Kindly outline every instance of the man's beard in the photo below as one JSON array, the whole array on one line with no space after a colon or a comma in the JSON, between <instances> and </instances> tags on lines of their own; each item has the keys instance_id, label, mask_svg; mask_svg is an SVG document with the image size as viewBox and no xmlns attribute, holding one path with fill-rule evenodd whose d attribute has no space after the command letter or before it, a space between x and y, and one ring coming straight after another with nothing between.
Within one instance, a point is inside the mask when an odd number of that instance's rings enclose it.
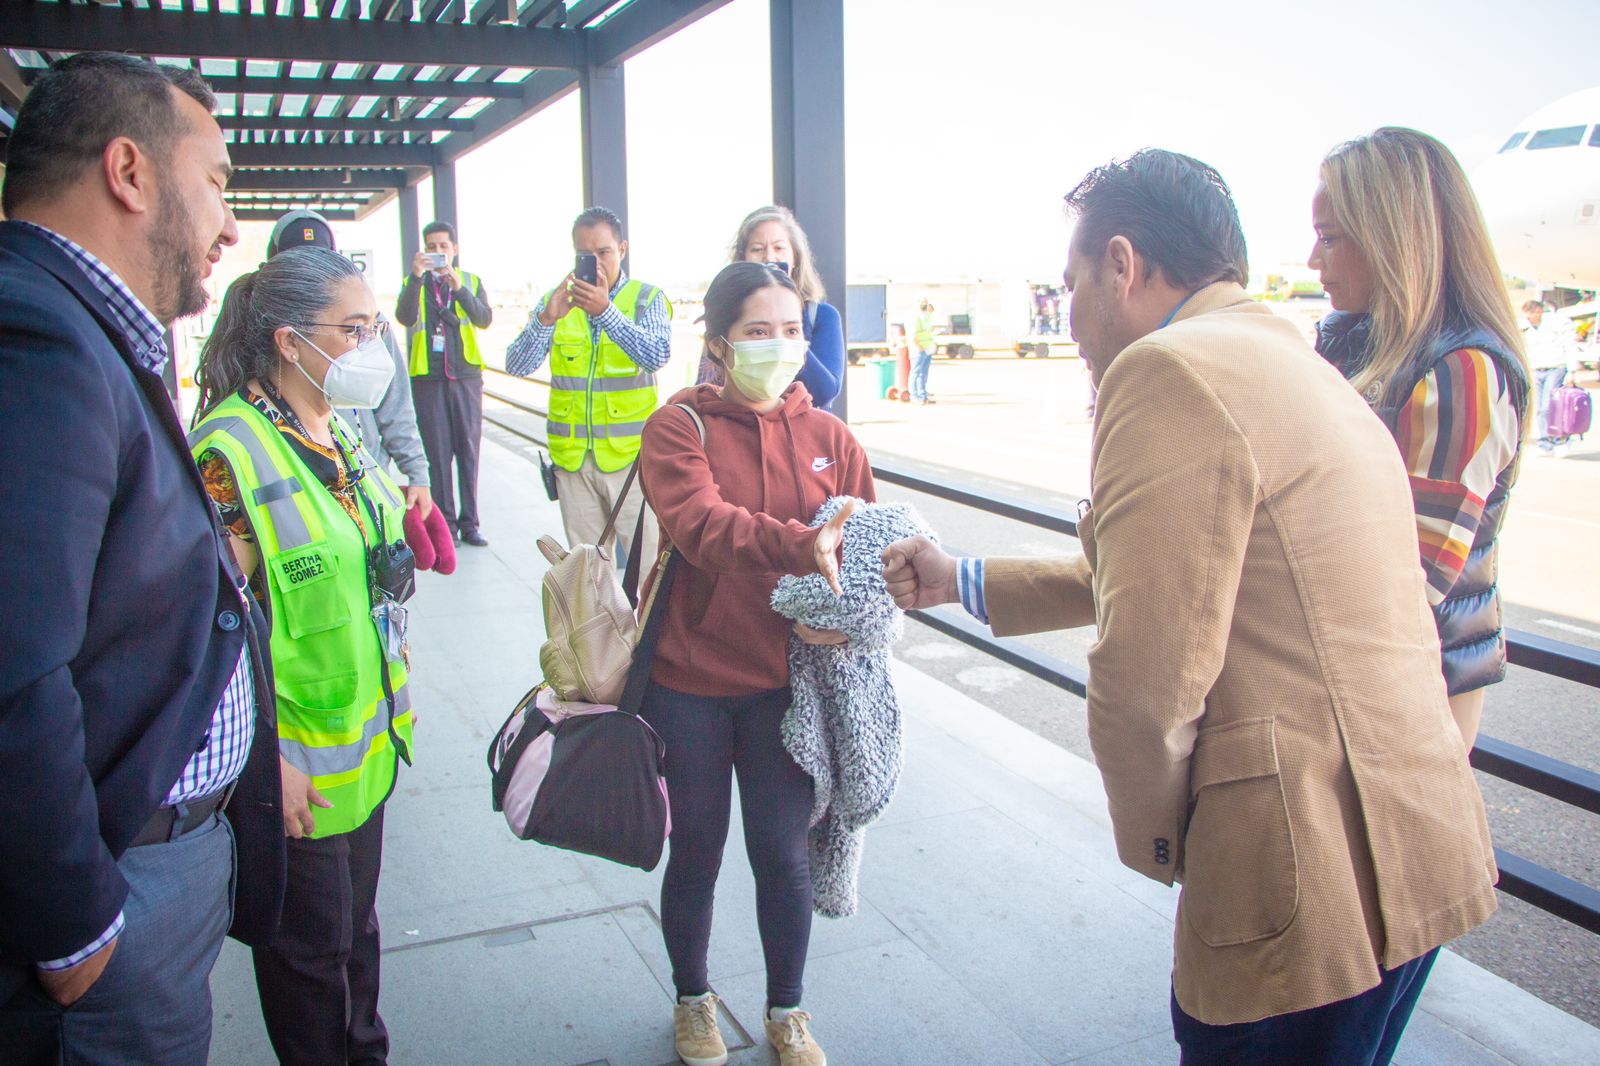
<instances>
[{"instance_id":1,"label":"man's beard","mask_svg":"<svg viewBox=\"0 0 1600 1066\"><path fill-rule=\"evenodd\" d=\"M177 319L197 314L207 306L209 299L201 274L205 254L196 255L192 245L196 228L192 215L181 197L166 183L159 186L156 218L146 242L155 277L154 295L157 306L150 309L164 325Z\"/></svg>"}]
</instances>

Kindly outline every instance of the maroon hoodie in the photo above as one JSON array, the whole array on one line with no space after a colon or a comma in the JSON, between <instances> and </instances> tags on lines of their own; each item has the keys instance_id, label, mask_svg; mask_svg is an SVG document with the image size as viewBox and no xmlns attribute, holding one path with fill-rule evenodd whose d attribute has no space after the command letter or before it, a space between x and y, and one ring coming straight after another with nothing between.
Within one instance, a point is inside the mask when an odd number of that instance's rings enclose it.
<instances>
[{"instance_id":1,"label":"maroon hoodie","mask_svg":"<svg viewBox=\"0 0 1600 1066\"><path fill-rule=\"evenodd\" d=\"M785 389L781 406L765 415L723 400L719 386L702 385L680 391L649 418L644 429L639 474L646 498L660 521L663 547L670 541L682 554L651 670L652 680L676 691L705 696L741 696L780 688L788 684L786 649L791 623L771 609L769 601L780 575L816 573L813 546L818 532L808 524L829 496L850 495L874 503L876 493L866 453L841 420L813 407L807 389L797 382ZM675 403L693 406L705 424L704 448L693 419Z\"/></svg>"}]
</instances>

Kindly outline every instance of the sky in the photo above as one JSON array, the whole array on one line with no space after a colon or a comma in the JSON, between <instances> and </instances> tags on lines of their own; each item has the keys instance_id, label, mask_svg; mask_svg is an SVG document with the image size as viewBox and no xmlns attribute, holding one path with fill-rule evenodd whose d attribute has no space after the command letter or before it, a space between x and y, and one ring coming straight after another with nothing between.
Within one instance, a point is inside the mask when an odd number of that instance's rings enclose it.
<instances>
[{"instance_id":1,"label":"sky","mask_svg":"<svg viewBox=\"0 0 1600 1066\"><path fill-rule=\"evenodd\" d=\"M1513 5L1475 0L1352 0L1320 5L1147 0L1137 5L1034 0L845 0L846 159L849 280L1059 279L1070 229L1061 198L1091 167L1150 145L1186 152L1214 165L1234 188L1254 268L1302 262L1310 248L1309 204L1319 160L1335 144L1382 124L1410 125L1442 138L1470 170L1493 153L1521 118L1560 96L1600 83L1594 8L1587 0L1531 0ZM769 46L766 0L735 0L626 64L630 251L633 274L671 289L698 288L725 262L733 232L745 212L771 200ZM457 166L462 263L498 292L528 286L542 293L571 268L570 221L582 207L578 101L575 93L461 159ZM400 273L397 207L391 204L360 223L338 224L341 246L375 252L380 290L397 288ZM419 189L423 218L431 214L431 185Z\"/></svg>"}]
</instances>

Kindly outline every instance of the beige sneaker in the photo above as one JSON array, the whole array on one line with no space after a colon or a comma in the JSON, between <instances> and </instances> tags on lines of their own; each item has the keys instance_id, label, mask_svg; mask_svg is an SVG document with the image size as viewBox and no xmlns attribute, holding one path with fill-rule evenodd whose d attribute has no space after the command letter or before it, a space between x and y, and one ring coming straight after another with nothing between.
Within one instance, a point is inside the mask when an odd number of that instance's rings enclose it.
<instances>
[{"instance_id":1,"label":"beige sneaker","mask_svg":"<svg viewBox=\"0 0 1600 1066\"><path fill-rule=\"evenodd\" d=\"M728 1053L717 1022L718 998L714 993L709 993L687 1001L680 1000L674 1007L674 1024L676 1048L679 1058L685 1066L724 1066L728 1060Z\"/></svg>"},{"instance_id":2,"label":"beige sneaker","mask_svg":"<svg viewBox=\"0 0 1600 1066\"><path fill-rule=\"evenodd\" d=\"M780 1066L826 1066L826 1057L809 1032L809 1012L797 1009L790 1012L781 1020L773 1020L769 1015L764 1021L767 1038L778 1052Z\"/></svg>"}]
</instances>

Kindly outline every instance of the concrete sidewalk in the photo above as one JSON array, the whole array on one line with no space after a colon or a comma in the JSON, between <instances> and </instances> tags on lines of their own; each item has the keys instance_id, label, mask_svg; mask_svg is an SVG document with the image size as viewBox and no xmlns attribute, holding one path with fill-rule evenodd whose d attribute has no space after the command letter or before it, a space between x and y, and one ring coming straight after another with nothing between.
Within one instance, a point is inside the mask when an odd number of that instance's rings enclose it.
<instances>
[{"instance_id":1,"label":"concrete sidewalk","mask_svg":"<svg viewBox=\"0 0 1600 1066\"><path fill-rule=\"evenodd\" d=\"M859 915L843 921L816 920L806 983L814 1031L835 1066L1083 1063L1097 1066L1177 1062L1167 1009L1175 893L1122 868L1115 856L1096 768L902 662L896 679L906 722L905 770L895 802L868 835ZM412 612L418 756L390 800L380 910L386 947L382 1000L396 1064L521 1064L527 1066L665 1066L673 1062L670 974L656 912L662 866L650 874L516 840L490 807L485 752L492 734L536 677L542 626L536 534L561 527L530 463L486 439L481 490L489 549L463 548L456 575L423 575ZM1439 963L1396 1060L1407 1066L1600 1062L1600 1032L1448 952ZM738 1065L775 1063L760 1030L764 980L751 877L735 827L724 864L710 954L712 983L726 1003L723 1029ZM232 1066L271 1063L247 952L230 941L212 978L217 1017L212 1062Z\"/></svg>"}]
</instances>

